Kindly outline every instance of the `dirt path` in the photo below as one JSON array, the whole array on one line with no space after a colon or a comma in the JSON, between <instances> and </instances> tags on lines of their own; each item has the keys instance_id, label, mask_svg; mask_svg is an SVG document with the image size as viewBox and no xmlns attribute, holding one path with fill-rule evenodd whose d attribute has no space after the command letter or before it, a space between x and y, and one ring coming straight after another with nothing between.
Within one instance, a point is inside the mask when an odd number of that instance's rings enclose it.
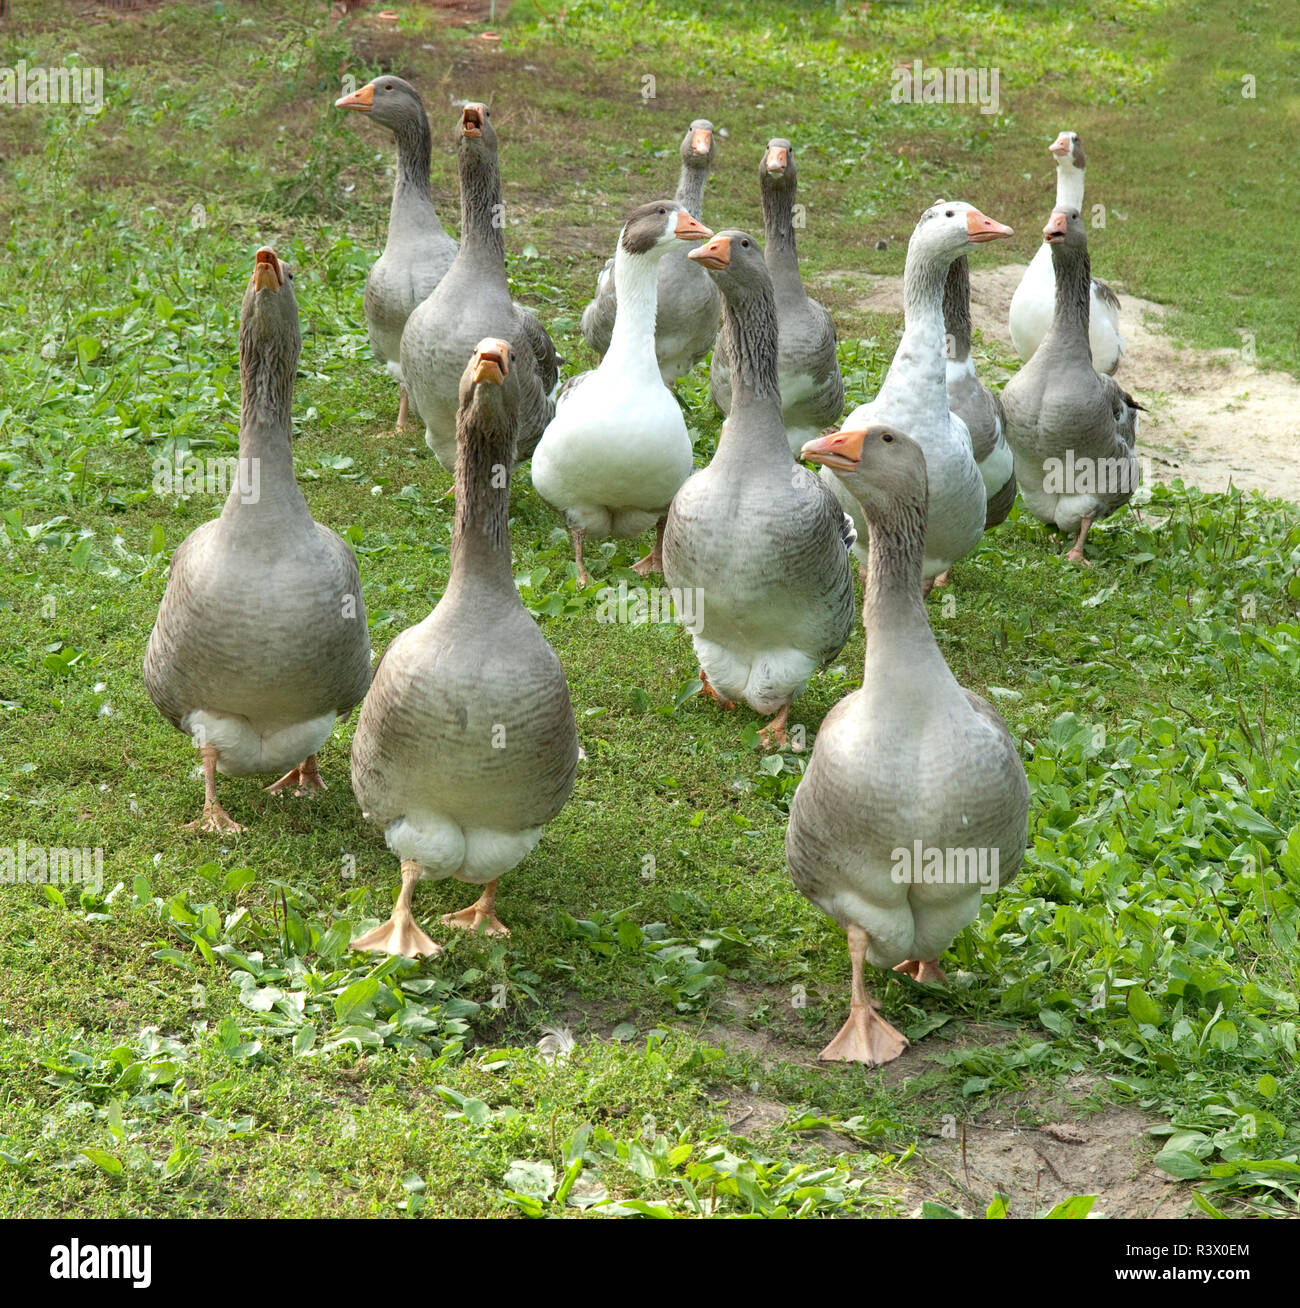
<instances>
[{"instance_id":1,"label":"dirt path","mask_svg":"<svg viewBox=\"0 0 1300 1308\"><path fill-rule=\"evenodd\" d=\"M1122 305L1121 328L1128 346L1116 378L1150 410L1140 421L1139 448L1149 459L1151 472L1162 481L1182 480L1206 490L1223 491L1229 484L1300 502L1300 383L1287 374L1258 370L1246 364L1239 351L1177 348L1162 329L1167 307L1127 294L1117 285ZM1007 317L1010 301L1026 265L1008 264L987 268L971 267L972 321L985 337L1011 348ZM902 278L849 273L827 273L826 281L850 285L858 295L855 308L876 312L902 313Z\"/></svg>"}]
</instances>

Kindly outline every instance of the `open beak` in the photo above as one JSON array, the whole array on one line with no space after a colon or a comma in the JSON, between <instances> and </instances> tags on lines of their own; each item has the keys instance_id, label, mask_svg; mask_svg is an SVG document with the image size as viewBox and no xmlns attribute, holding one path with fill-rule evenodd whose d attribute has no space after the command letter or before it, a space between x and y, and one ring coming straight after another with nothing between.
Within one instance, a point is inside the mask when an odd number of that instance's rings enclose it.
<instances>
[{"instance_id":1,"label":"open beak","mask_svg":"<svg viewBox=\"0 0 1300 1308\"><path fill-rule=\"evenodd\" d=\"M335 101L335 107L351 109L369 113L372 109L374 94L374 86L373 82L360 88L356 91Z\"/></svg>"},{"instance_id":2,"label":"open beak","mask_svg":"<svg viewBox=\"0 0 1300 1308\"><path fill-rule=\"evenodd\" d=\"M988 217L978 210L972 209L967 212L967 225L969 240L973 243L981 243L1014 235L1013 229Z\"/></svg>"},{"instance_id":3,"label":"open beak","mask_svg":"<svg viewBox=\"0 0 1300 1308\"><path fill-rule=\"evenodd\" d=\"M1043 229L1043 236L1046 243L1053 244L1064 240L1067 230L1067 216L1063 213L1054 213Z\"/></svg>"},{"instance_id":4,"label":"open beak","mask_svg":"<svg viewBox=\"0 0 1300 1308\"><path fill-rule=\"evenodd\" d=\"M723 269L728 268L731 256L730 245L730 236L714 236L705 245L689 251L687 258L709 269Z\"/></svg>"},{"instance_id":5,"label":"open beak","mask_svg":"<svg viewBox=\"0 0 1300 1308\"><path fill-rule=\"evenodd\" d=\"M279 291L284 283L283 269L277 256L268 246L257 250L252 278L253 288L258 291Z\"/></svg>"},{"instance_id":6,"label":"open beak","mask_svg":"<svg viewBox=\"0 0 1300 1308\"><path fill-rule=\"evenodd\" d=\"M461 126L463 135L477 137L481 136L485 115L485 107L480 103L472 103L465 106L462 113Z\"/></svg>"},{"instance_id":7,"label":"open beak","mask_svg":"<svg viewBox=\"0 0 1300 1308\"><path fill-rule=\"evenodd\" d=\"M703 225L691 216L685 209L678 211L677 221L674 233L678 239L687 240L708 239L713 236L712 230Z\"/></svg>"},{"instance_id":8,"label":"open beak","mask_svg":"<svg viewBox=\"0 0 1300 1308\"><path fill-rule=\"evenodd\" d=\"M1049 152L1055 156L1059 157L1063 157L1069 154L1071 150L1071 143L1068 134L1063 132L1056 139L1049 147Z\"/></svg>"},{"instance_id":9,"label":"open beak","mask_svg":"<svg viewBox=\"0 0 1300 1308\"><path fill-rule=\"evenodd\" d=\"M695 155L707 156L712 148L712 132L707 129L696 129L692 132L691 149Z\"/></svg>"},{"instance_id":10,"label":"open beak","mask_svg":"<svg viewBox=\"0 0 1300 1308\"><path fill-rule=\"evenodd\" d=\"M473 379L475 383L486 382L501 385L508 374L510 348L508 342L501 340L486 340L481 342L472 359Z\"/></svg>"},{"instance_id":11,"label":"open beak","mask_svg":"<svg viewBox=\"0 0 1300 1308\"><path fill-rule=\"evenodd\" d=\"M867 434L866 428L858 430L845 430L826 434L804 444L799 457L821 465L840 470L851 470L856 468L860 459L862 446Z\"/></svg>"},{"instance_id":12,"label":"open beak","mask_svg":"<svg viewBox=\"0 0 1300 1308\"><path fill-rule=\"evenodd\" d=\"M770 146L766 153L764 165L768 174L778 176L783 175L789 164L789 152L783 147Z\"/></svg>"}]
</instances>

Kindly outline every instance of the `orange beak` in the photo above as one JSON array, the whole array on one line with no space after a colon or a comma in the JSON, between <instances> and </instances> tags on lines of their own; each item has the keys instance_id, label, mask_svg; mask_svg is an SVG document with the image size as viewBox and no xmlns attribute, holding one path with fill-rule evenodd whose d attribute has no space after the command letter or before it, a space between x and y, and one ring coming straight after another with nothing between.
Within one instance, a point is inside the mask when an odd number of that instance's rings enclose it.
<instances>
[{"instance_id":1,"label":"orange beak","mask_svg":"<svg viewBox=\"0 0 1300 1308\"><path fill-rule=\"evenodd\" d=\"M1013 229L992 219L974 208L967 212L967 226L969 238L972 243L981 243L1014 235Z\"/></svg>"},{"instance_id":2,"label":"orange beak","mask_svg":"<svg viewBox=\"0 0 1300 1308\"><path fill-rule=\"evenodd\" d=\"M1063 157L1069 154L1071 150L1071 143L1068 133L1062 132L1049 147L1049 152L1055 156L1059 157Z\"/></svg>"},{"instance_id":3,"label":"orange beak","mask_svg":"<svg viewBox=\"0 0 1300 1308\"><path fill-rule=\"evenodd\" d=\"M481 136L486 112L485 107L480 103L472 103L465 106L462 113L461 126L463 135L477 137Z\"/></svg>"},{"instance_id":4,"label":"orange beak","mask_svg":"<svg viewBox=\"0 0 1300 1308\"><path fill-rule=\"evenodd\" d=\"M865 428L858 430L845 430L824 435L806 443L802 447L800 457L823 466L841 470L851 470L857 467L867 432Z\"/></svg>"},{"instance_id":5,"label":"orange beak","mask_svg":"<svg viewBox=\"0 0 1300 1308\"><path fill-rule=\"evenodd\" d=\"M370 112L372 108L374 95L374 86L373 82L360 88L349 95L339 98L335 103L335 107L352 109L364 112Z\"/></svg>"},{"instance_id":6,"label":"orange beak","mask_svg":"<svg viewBox=\"0 0 1300 1308\"><path fill-rule=\"evenodd\" d=\"M713 236L712 230L701 224L684 209L678 212L677 221L674 234L679 239L686 240L707 239Z\"/></svg>"},{"instance_id":7,"label":"orange beak","mask_svg":"<svg viewBox=\"0 0 1300 1308\"><path fill-rule=\"evenodd\" d=\"M729 265L731 254L729 236L715 236L704 245L690 251L687 258L709 269L726 269Z\"/></svg>"},{"instance_id":8,"label":"orange beak","mask_svg":"<svg viewBox=\"0 0 1300 1308\"><path fill-rule=\"evenodd\" d=\"M783 147L770 146L766 152L765 165L766 171L770 174L782 174L788 166L789 160L789 152Z\"/></svg>"},{"instance_id":9,"label":"orange beak","mask_svg":"<svg viewBox=\"0 0 1300 1308\"><path fill-rule=\"evenodd\" d=\"M501 385L508 374L510 349L509 343L503 340L486 339L478 346L472 359L473 379L475 383L486 382Z\"/></svg>"},{"instance_id":10,"label":"orange beak","mask_svg":"<svg viewBox=\"0 0 1300 1308\"><path fill-rule=\"evenodd\" d=\"M712 147L712 133L706 129L695 129L692 134L691 147L692 152L698 155L707 155Z\"/></svg>"},{"instance_id":11,"label":"orange beak","mask_svg":"<svg viewBox=\"0 0 1300 1308\"><path fill-rule=\"evenodd\" d=\"M1043 229L1043 236L1046 243L1051 244L1064 240L1067 230L1067 216L1063 213L1054 213Z\"/></svg>"},{"instance_id":12,"label":"orange beak","mask_svg":"<svg viewBox=\"0 0 1300 1308\"><path fill-rule=\"evenodd\" d=\"M284 279L282 267L276 254L268 246L257 250L252 278L253 288L258 291L273 290L278 292L283 285Z\"/></svg>"}]
</instances>

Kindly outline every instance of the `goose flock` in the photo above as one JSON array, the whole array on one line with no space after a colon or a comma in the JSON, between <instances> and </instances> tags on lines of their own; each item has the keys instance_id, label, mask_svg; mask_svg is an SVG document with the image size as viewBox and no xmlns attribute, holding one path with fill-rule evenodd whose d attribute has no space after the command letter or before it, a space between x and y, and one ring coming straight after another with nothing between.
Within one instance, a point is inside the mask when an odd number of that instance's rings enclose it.
<instances>
[{"instance_id":1,"label":"goose flock","mask_svg":"<svg viewBox=\"0 0 1300 1308\"><path fill-rule=\"evenodd\" d=\"M856 560L867 636L862 683L826 716L791 807L785 848L793 884L846 932L852 970L849 1019L821 1057L878 1065L907 1047L866 990L864 963L940 983L939 958L989 894L1017 874L1026 850L1029 791L1016 745L996 709L955 680L929 627L925 598L1021 502L1037 519L1075 537L1067 557L1081 562L1089 528L1132 495L1138 404L1111 376L1124 354L1114 293L1091 275L1083 210L1084 153L1076 133L1056 138L1057 200L1011 308L1011 335L1026 363L997 396L980 379L971 356L969 255L974 247L1013 236L1012 229L963 201L938 201L919 215L906 255L903 334L878 394L842 419L845 398L831 314L804 291L796 253L796 147L783 137L762 146L757 175L765 238L703 225L705 185L717 161L717 133L703 117L686 129L676 194L631 209L581 322L600 364L560 383L560 360L544 325L509 294L496 129L485 103L465 103L454 127L461 202L460 243L443 230L430 194L431 133L420 95L404 79L385 75L335 102L384 126L396 140L397 168L386 246L367 277L361 302L374 354L399 383L398 426L418 420L431 452L456 477L449 583L431 614L393 640L373 670L358 562L344 540L314 519L293 473L291 405L301 343L292 273L270 247L256 251L242 306L240 460L258 460L260 495L233 490L222 511L178 546L144 661L145 687L161 713L198 748L206 784L199 831L241 832L217 798L216 775L284 774L268 788L303 795L325 786L316 759L338 722L360 704L350 770L356 799L400 864L401 890L389 921L352 941L354 949L421 958L442 952L414 919L411 896L419 879L454 877L480 889L476 901L443 924L491 935L509 934L495 906L499 879L526 858L573 791L580 752L565 670L516 593L508 522L512 473L530 459L532 487L571 531L577 584L588 587L587 539L655 537L636 571L694 599L691 632L702 691L726 711L741 701L764 716L763 746L803 748L788 715L812 676L840 654L854 625ZM711 353L710 396L725 417L714 458L698 470L674 383Z\"/></svg>"}]
</instances>

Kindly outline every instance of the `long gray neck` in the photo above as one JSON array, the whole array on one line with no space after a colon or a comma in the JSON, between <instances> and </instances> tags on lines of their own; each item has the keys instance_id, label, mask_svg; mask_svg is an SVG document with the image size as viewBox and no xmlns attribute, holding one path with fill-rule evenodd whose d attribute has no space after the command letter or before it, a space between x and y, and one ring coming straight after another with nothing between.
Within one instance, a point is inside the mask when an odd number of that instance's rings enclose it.
<instances>
[{"instance_id":1,"label":"long gray neck","mask_svg":"<svg viewBox=\"0 0 1300 1308\"><path fill-rule=\"evenodd\" d=\"M721 341L730 364L732 404L720 436L715 462L786 466L794 462L784 431L777 365L779 336L774 297L770 284L764 280L724 294Z\"/></svg>"},{"instance_id":2,"label":"long gray neck","mask_svg":"<svg viewBox=\"0 0 1300 1308\"><path fill-rule=\"evenodd\" d=\"M946 337L950 338L951 350L949 356L953 361L962 362L969 358L971 349L970 289L968 258L963 254L950 265L944 289L943 310Z\"/></svg>"},{"instance_id":3,"label":"long gray neck","mask_svg":"<svg viewBox=\"0 0 1300 1308\"><path fill-rule=\"evenodd\" d=\"M456 516L453 530L448 595L467 598L486 593L515 593L508 522L511 469L515 451L514 419L508 419L499 406L491 406L478 395L467 409L463 408L457 418L458 452L455 475Z\"/></svg>"},{"instance_id":4,"label":"long gray neck","mask_svg":"<svg viewBox=\"0 0 1300 1308\"><path fill-rule=\"evenodd\" d=\"M413 106L412 111L402 116L392 130L396 141L398 166L394 200L394 206L403 194L409 194L431 202L430 176L431 140L427 118L422 106Z\"/></svg>"},{"instance_id":5,"label":"long gray neck","mask_svg":"<svg viewBox=\"0 0 1300 1308\"><path fill-rule=\"evenodd\" d=\"M1055 305L1053 321L1049 334L1059 340L1075 343L1088 340L1090 321L1090 293L1091 289L1090 260L1086 247L1069 247L1063 242L1051 246L1055 285Z\"/></svg>"},{"instance_id":6,"label":"long gray neck","mask_svg":"<svg viewBox=\"0 0 1300 1308\"><path fill-rule=\"evenodd\" d=\"M682 205L698 222L701 218L703 198L709 173L708 166L683 161L675 196L676 202Z\"/></svg>"},{"instance_id":7,"label":"long gray neck","mask_svg":"<svg viewBox=\"0 0 1300 1308\"><path fill-rule=\"evenodd\" d=\"M919 666L934 676L940 667L947 669L928 622L922 591L922 569L926 523L925 502L918 505L898 505L886 519L868 517L868 559L863 604L863 622L866 633L866 652L864 662L864 686L899 676L906 679L915 678Z\"/></svg>"},{"instance_id":8,"label":"long gray neck","mask_svg":"<svg viewBox=\"0 0 1300 1308\"><path fill-rule=\"evenodd\" d=\"M468 256L485 269L499 269L504 284L504 211L501 202L501 187L499 166L495 152L462 147L460 164L461 212L462 219L461 246Z\"/></svg>"},{"instance_id":9,"label":"long gray neck","mask_svg":"<svg viewBox=\"0 0 1300 1308\"><path fill-rule=\"evenodd\" d=\"M292 453L292 398L297 359L297 348L254 345L247 338L241 339L241 410L238 471L222 516L235 514L280 523L286 515L311 518L306 502L296 481Z\"/></svg>"},{"instance_id":10,"label":"long gray neck","mask_svg":"<svg viewBox=\"0 0 1300 1308\"><path fill-rule=\"evenodd\" d=\"M791 185L773 186L764 184L761 189L765 237L765 262L779 299L803 298L805 294L799 274L794 222L794 205L795 187Z\"/></svg>"}]
</instances>

